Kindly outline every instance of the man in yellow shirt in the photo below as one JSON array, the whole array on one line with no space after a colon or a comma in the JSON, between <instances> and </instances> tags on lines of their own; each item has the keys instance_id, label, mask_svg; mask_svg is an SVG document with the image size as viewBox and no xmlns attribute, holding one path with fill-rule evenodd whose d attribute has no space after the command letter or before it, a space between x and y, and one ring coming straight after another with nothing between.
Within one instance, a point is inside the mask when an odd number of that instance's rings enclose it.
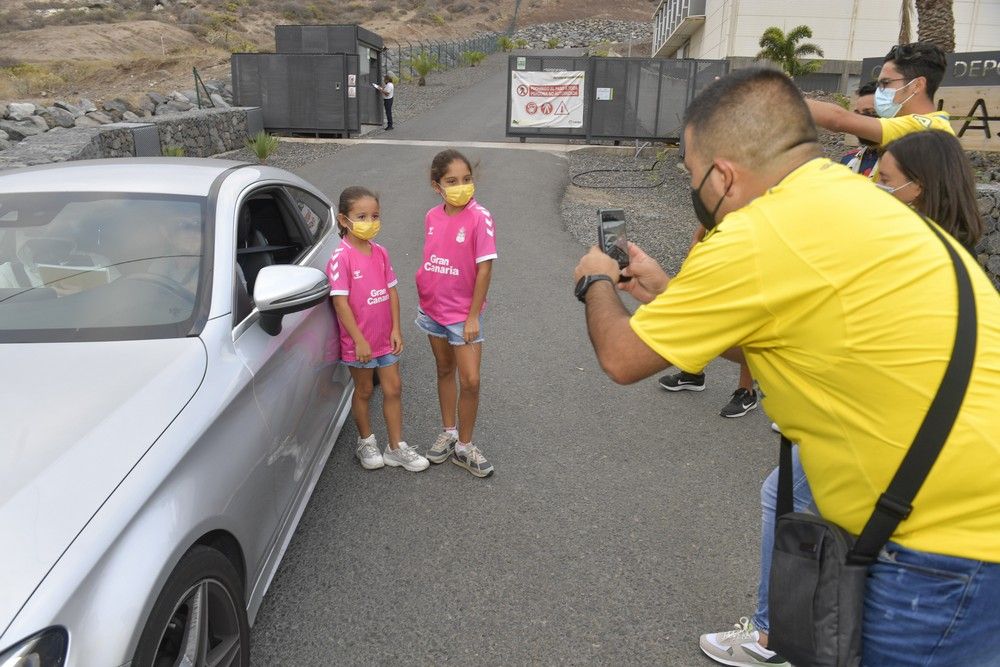
<instances>
[{"instance_id":1,"label":"man in yellow shirt","mask_svg":"<svg viewBox=\"0 0 1000 667\"><path fill-rule=\"evenodd\" d=\"M948 112L935 110L934 96L943 78L946 68L946 56L936 45L922 42L893 46L886 57L877 82L875 101L876 118L861 116L832 103L810 100L806 102L816 124L831 131L849 133L883 146L907 134L930 129L945 131L954 134ZM877 180L877 167L871 171L870 179Z\"/></svg>"},{"instance_id":2,"label":"man in yellow shirt","mask_svg":"<svg viewBox=\"0 0 1000 667\"><path fill-rule=\"evenodd\" d=\"M632 246L631 281L620 285L644 304L630 317L614 288L620 278L616 262L595 248L578 263L576 295L585 300L588 330L602 369L617 383L632 383L672 366L696 374L718 355L735 360L745 357L766 398L765 407L787 437L796 443L820 514L853 533L859 533L907 451L935 393L949 359L957 320L957 293L952 263L941 242L915 211L821 156L815 127L799 91L784 74L766 70L741 70L712 84L690 105L685 131L685 163L692 174L692 205L709 234L694 248L673 280L641 250ZM863 633L865 665L988 664L1000 655L1000 616L993 607L1000 596L1000 413L995 408L1000 392L1000 297L968 253L958 250L969 271L977 304L978 336L975 365L961 412L935 465L916 498L911 516L901 523L869 575Z\"/></svg>"}]
</instances>

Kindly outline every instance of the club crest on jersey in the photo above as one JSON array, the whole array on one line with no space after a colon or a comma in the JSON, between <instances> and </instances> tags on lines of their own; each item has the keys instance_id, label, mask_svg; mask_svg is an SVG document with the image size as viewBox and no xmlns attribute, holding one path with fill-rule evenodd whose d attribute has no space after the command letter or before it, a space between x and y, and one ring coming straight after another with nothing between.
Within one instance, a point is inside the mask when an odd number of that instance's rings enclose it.
<instances>
[{"instance_id":1,"label":"club crest on jersey","mask_svg":"<svg viewBox=\"0 0 1000 667\"><path fill-rule=\"evenodd\" d=\"M357 270L353 270L353 279L358 280L362 278L362 274L361 271L356 269Z\"/></svg>"},{"instance_id":2,"label":"club crest on jersey","mask_svg":"<svg viewBox=\"0 0 1000 667\"><path fill-rule=\"evenodd\" d=\"M432 236L434 232L434 227L432 226L428 228L427 234L428 236Z\"/></svg>"},{"instance_id":3,"label":"club crest on jersey","mask_svg":"<svg viewBox=\"0 0 1000 667\"><path fill-rule=\"evenodd\" d=\"M456 243L464 243L466 236L466 232L464 227L460 228L456 237Z\"/></svg>"}]
</instances>

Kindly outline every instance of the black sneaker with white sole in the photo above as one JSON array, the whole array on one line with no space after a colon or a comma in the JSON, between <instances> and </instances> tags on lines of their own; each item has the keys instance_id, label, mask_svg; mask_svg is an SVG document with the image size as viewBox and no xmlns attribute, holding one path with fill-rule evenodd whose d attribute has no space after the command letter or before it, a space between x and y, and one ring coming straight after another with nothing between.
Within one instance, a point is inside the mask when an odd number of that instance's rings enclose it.
<instances>
[{"instance_id":1,"label":"black sneaker with white sole","mask_svg":"<svg viewBox=\"0 0 1000 667\"><path fill-rule=\"evenodd\" d=\"M758 406L758 399L755 391L746 389L741 387L734 391L731 399L727 405L723 407L719 414L723 417L732 418L742 417Z\"/></svg>"},{"instance_id":2,"label":"black sneaker with white sole","mask_svg":"<svg viewBox=\"0 0 1000 667\"><path fill-rule=\"evenodd\" d=\"M659 378L658 383L661 388L668 391L703 391L705 388L705 374L694 374L681 371L680 372Z\"/></svg>"}]
</instances>

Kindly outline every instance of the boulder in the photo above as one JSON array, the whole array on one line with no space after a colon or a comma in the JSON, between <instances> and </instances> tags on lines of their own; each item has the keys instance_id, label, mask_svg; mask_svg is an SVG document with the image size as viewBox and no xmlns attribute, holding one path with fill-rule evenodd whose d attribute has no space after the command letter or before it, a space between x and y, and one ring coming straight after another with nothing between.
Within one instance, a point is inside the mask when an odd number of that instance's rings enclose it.
<instances>
[{"instance_id":1,"label":"boulder","mask_svg":"<svg viewBox=\"0 0 1000 667\"><path fill-rule=\"evenodd\" d=\"M154 110L156 105L165 104L168 98L161 94L154 92L149 92L146 96L150 102L154 105L153 108Z\"/></svg>"},{"instance_id":2,"label":"boulder","mask_svg":"<svg viewBox=\"0 0 1000 667\"><path fill-rule=\"evenodd\" d=\"M13 120L4 120L0 122L0 131L2 131L13 141L20 141L28 137L42 134L45 130L39 128L35 123L28 120L15 121Z\"/></svg>"},{"instance_id":3,"label":"boulder","mask_svg":"<svg viewBox=\"0 0 1000 667\"><path fill-rule=\"evenodd\" d=\"M197 91L193 89L181 91L181 94L186 97L188 102L196 102L198 95Z\"/></svg>"},{"instance_id":4,"label":"boulder","mask_svg":"<svg viewBox=\"0 0 1000 667\"><path fill-rule=\"evenodd\" d=\"M11 145L12 144L8 141L3 139L0 139L0 151L2 151L8 149Z\"/></svg>"},{"instance_id":5,"label":"boulder","mask_svg":"<svg viewBox=\"0 0 1000 667\"><path fill-rule=\"evenodd\" d=\"M176 101L184 103L190 103L190 98L180 92L175 90L169 96L170 99Z\"/></svg>"},{"instance_id":6,"label":"boulder","mask_svg":"<svg viewBox=\"0 0 1000 667\"><path fill-rule=\"evenodd\" d=\"M83 115L84 111L79 107L64 101L54 101L53 107L61 109L70 113L75 118Z\"/></svg>"},{"instance_id":7,"label":"boulder","mask_svg":"<svg viewBox=\"0 0 1000 667\"><path fill-rule=\"evenodd\" d=\"M985 217L990 214L995 204L994 200L990 195L986 194L980 196L977 200L978 209L980 214Z\"/></svg>"},{"instance_id":8,"label":"boulder","mask_svg":"<svg viewBox=\"0 0 1000 667\"><path fill-rule=\"evenodd\" d=\"M79 102L79 106L83 113L85 114L98 111L98 109L94 102L86 98L81 98Z\"/></svg>"},{"instance_id":9,"label":"boulder","mask_svg":"<svg viewBox=\"0 0 1000 667\"><path fill-rule=\"evenodd\" d=\"M95 111L86 114L86 117L96 121L100 124L108 124L114 122L113 118L107 114L99 111Z\"/></svg>"},{"instance_id":10,"label":"boulder","mask_svg":"<svg viewBox=\"0 0 1000 667\"><path fill-rule=\"evenodd\" d=\"M172 112L181 112L188 111L194 108L194 105L189 102L184 102L176 100L170 100L165 106Z\"/></svg>"},{"instance_id":11,"label":"boulder","mask_svg":"<svg viewBox=\"0 0 1000 667\"><path fill-rule=\"evenodd\" d=\"M220 108L227 108L231 106L219 93L211 93L211 100L214 106Z\"/></svg>"},{"instance_id":12,"label":"boulder","mask_svg":"<svg viewBox=\"0 0 1000 667\"><path fill-rule=\"evenodd\" d=\"M26 119L33 115L36 110L36 106L31 103L21 103L13 102L8 104L4 117L5 118L16 121L21 121Z\"/></svg>"},{"instance_id":13,"label":"boulder","mask_svg":"<svg viewBox=\"0 0 1000 667\"><path fill-rule=\"evenodd\" d=\"M153 115L158 116L175 112L165 103L157 105Z\"/></svg>"},{"instance_id":14,"label":"boulder","mask_svg":"<svg viewBox=\"0 0 1000 667\"><path fill-rule=\"evenodd\" d=\"M140 122L140 116L130 111L127 111L122 114L122 120L126 122Z\"/></svg>"},{"instance_id":15,"label":"boulder","mask_svg":"<svg viewBox=\"0 0 1000 667\"><path fill-rule=\"evenodd\" d=\"M38 115L33 115L26 118L24 122L30 122L35 124L35 126L43 132L47 131L50 127L44 118Z\"/></svg>"},{"instance_id":16,"label":"boulder","mask_svg":"<svg viewBox=\"0 0 1000 667\"><path fill-rule=\"evenodd\" d=\"M6 141L10 138L9 137L7 133L1 130L0 131L0 141Z\"/></svg>"},{"instance_id":17,"label":"boulder","mask_svg":"<svg viewBox=\"0 0 1000 667\"><path fill-rule=\"evenodd\" d=\"M56 127L69 128L74 127L76 116L68 110L56 106L52 106L47 109L43 115L50 127Z\"/></svg>"},{"instance_id":18,"label":"boulder","mask_svg":"<svg viewBox=\"0 0 1000 667\"><path fill-rule=\"evenodd\" d=\"M131 110L131 105L126 101L120 98L117 98L112 100L106 101L102 105L105 112L108 112L121 114L127 111Z\"/></svg>"},{"instance_id":19,"label":"boulder","mask_svg":"<svg viewBox=\"0 0 1000 667\"><path fill-rule=\"evenodd\" d=\"M85 128L99 127L103 124L101 122L92 118L88 115L84 115L76 119L76 127Z\"/></svg>"}]
</instances>

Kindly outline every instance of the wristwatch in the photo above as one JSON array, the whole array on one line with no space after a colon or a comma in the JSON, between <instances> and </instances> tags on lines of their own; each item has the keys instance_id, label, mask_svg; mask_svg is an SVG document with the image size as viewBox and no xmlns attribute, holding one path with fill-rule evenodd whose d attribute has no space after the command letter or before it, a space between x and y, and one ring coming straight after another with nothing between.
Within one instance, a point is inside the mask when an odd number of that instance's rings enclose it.
<instances>
[{"instance_id":1,"label":"wristwatch","mask_svg":"<svg viewBox=\"0 0 1000 667\"><path fill-rule=\"evenodd\" d=\"M574 292L576 296L581 302L585 303L586 294L589 289L595 282L606 281L613 285L615 283L610 276L603 274L596 274L584 276L577 282Z\"/></svg>"}]
</instances>

